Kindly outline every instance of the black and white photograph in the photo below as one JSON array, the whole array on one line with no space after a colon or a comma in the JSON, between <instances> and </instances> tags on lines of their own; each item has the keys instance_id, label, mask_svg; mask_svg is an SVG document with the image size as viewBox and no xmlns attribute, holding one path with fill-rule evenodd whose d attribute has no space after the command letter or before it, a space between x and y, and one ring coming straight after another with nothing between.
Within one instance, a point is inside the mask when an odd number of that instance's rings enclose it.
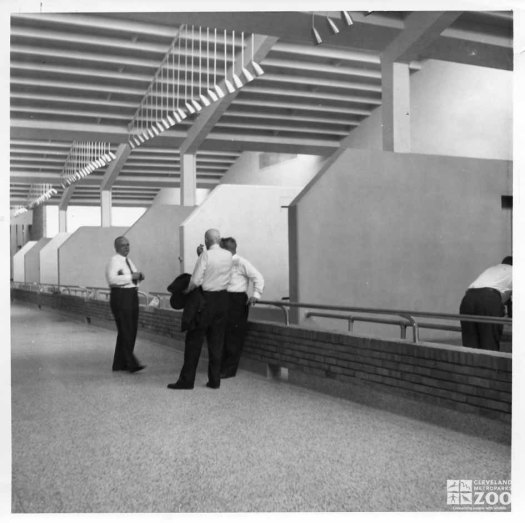
<instances>
[{"instance_id":1,"label":"black and white photograph","mask_svg":"<svg viewBox=\"0 0 525 523\"><path fill-rule=\"evenodd\" d=\"M525 88L525 12L517 2L283 2L53 1L7 1L1 5L3 117L2 262L2 445L0 481L1 513L7 519L56 517L101 519L156 518L171 521L266 518L333 520L355 518L514 519L524 510L523 445L523 327L512 318L522 315L523 195Z\"/></svg>"}]
</instances>

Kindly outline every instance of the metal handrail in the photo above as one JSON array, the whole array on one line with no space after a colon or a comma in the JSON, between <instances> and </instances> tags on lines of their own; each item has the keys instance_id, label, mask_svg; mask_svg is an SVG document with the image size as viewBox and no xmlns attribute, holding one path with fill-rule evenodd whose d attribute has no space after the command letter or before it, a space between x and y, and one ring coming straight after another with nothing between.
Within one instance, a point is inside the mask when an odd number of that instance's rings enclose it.
<instances>
[{"instance_id":1,"label":"metal handrail","mask_svg":"<svg viewBox=\"0 0 525 523\"><path fill-rule=\"evenodd\" d=\"M466 321L473 321L479 323L486 323L506 325L512 325L512 319L508 318L442 313L438 313L422 311L412 311L389 309L380 309L359 307L337 306L306 303L290 302L262 301L256 302L261 304L275 306L284 309L285 307L296 308L317 309L322 310L367 313L382 315L399 316L406 319L413 328L413 343L419 342L419 325L415 318L422 317ZM288 312L285 315L285 324L289 326L289 321Z\"/></svg>"},{"instance_id":2,"label":"metal handrail","mask_svg":"<svg viewBox=\"0 0 525 523\"><path fill-rule=\"evenodd\" d=\"M406 339L406 327L411 326L413 330L413 340L416 344L419 340L419 327L441 330L458 330L453 326L449 326L416 321L416 317L423 317L439 319L446 319L456 321L470 321L478 323L484 323L506 325L512 325L512 319L508 318L484 316L469 315L388 309L383 309L327 305L284 301L272 301L258 300L256 304L277 307L283 312L285 325L290 326L289 313L290 308L298 308L364 313L401 317L397 320L359 316L319 313L308 311L305 317L329 317L337 319L347 319L349 323L349 330L353 331L353 322L358 321L400 325L402 339ZM90 298L90 290L94 292L95 300L99 293L109 295L110 289L102 287L90 287L72 286L18 282L11 282L11 286L31 289L32 285L37 285L37 291L41 292L45 286L57 288L62 292L66 291L71 295L71 290L86 293L86 300ZM171 295L167 292L146 292L138 290L139 295L145 297L147 307L151 296L163 298ZM160 299L157 307L160 308Z\"/></svg>"},{"instance_id":3,"label":"metal handrail","mask_svg":"<svg viewBox=\"0 0 525 523\"><path fill-rule=\"evenodd\" d=\"M90 299L93 295L95 300L99 294L109 296L111 291L106 287L96 287L92 286L86 287L75 285L63 285L44 283L39 283L35 282L31 283L23 282L11 282L11 286L18 288L27 288L31 291L35 285L38 293L45 292L45 287L57 289L62 293L66 292L70 295L73 293L81 293L85 300ZM147 306L150 298L148 293L138 290L138 295L144 297Z\"/></svg>"},{"instance_id":4,"label":"metal handrail","mask_svg":"<svg viewBox=\"0 0 525 523\"><path fill-rule=\"evenodd\" d=\"M406 331L407 327L411 326L410 322L402 319L398 320L394 320L380 319L372 317L362 316L343 315L326 313L319 313L310 311L306 313L306 318L315 317L319 317L335 319L343 319L348 321L348 331L353 333L353 324L358 321L371 323L375 323L391 325L398 325L400 328L400 335L401 339L406 339ZM461 327L456 325L439 324L435 323L418 322L416 327L421 328L435 330L441 330L451 332L461 332Z\"/></svg>"},{"instance_id":5,"label":"metal handrail","mask_svg":"<svg viewBox=\"0 0 525 523\"><path fill-rule=\"evenodd\" d=\"M256 301L256 305L262 304L263 305L268 305L277 307L281 309L284 315L284 322L286 326L290 326L289 316L289 312L287 308L285 307L291 305L287 302L285 303L269 301L261 300Z\"/></svg>"},{"instance_id":6,"label":"metal handrail","mask_svg":"<svg viewBox=\"0 0 525 523\"><path fill-rule=\"evenodd\" d=\"M348 323L348 331L353 332L354 323L358 321L369 323L376 323L390 325L398 325L400 328L400 335L401 339L406 339L406 330L408 326L411 326L411 322L405 319L391 320L367 316L359 316L345 315L315 312L310 311L306 313L306 318L315 317L319 317L337 319L345 319Z\"/></svg>"}]
</instances>

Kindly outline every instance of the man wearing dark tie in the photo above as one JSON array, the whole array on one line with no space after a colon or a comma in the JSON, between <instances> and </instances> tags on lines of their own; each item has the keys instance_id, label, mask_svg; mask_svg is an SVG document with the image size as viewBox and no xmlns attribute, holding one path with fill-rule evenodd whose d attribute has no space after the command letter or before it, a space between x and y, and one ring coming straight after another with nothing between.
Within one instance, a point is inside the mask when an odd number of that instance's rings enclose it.
<instances>
[{"instance_id":1,"label":"man wearing dark tie","mask_svg":"<svg viewBox=\"0 0 525 523\"><path fill-rule=\"evenodd\" d=\"M106 278L111 290L110 299L110 307L116 323L118 332L115 349L112 370L117 371L126 370L132 373L142 370L146 367L141 365L133 353L137 333L139 309L138 302L138 283L144 279L143 273L138 271L133 263L128 257L130 245L126 237L120 236L115 239L114 245L116 253L109 261L106 268Z\"/></svg>"}]
</instances>

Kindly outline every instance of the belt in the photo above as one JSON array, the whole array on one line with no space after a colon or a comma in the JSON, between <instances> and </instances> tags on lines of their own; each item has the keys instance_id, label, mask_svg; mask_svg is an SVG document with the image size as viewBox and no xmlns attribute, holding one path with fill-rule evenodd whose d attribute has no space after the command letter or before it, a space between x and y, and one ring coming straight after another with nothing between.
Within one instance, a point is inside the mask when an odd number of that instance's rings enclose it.
<instances>
[{"instance_id":1,"label":"belt","mask_svg":"<svg viewBox=\"0 0 525 523\"><path fill-rule=\"evenodd\" d=\"M111 292L116 291L135 291L139 288L135 287L121 287L114 286L110 287Z\"/></svg>"},{"instance_id":2,"label":"belt","mask_svg":"<svg viewBox=\"0 0 525 523\"><path fill-rule=\"evenodd\" d=\"M467 289L467 292L482 291L486 292L487 291L494 293L496 293L501 299L501 293L497 289L488 287L483 287L485 288L475 288Z\"/></svg>"}]
</instances>

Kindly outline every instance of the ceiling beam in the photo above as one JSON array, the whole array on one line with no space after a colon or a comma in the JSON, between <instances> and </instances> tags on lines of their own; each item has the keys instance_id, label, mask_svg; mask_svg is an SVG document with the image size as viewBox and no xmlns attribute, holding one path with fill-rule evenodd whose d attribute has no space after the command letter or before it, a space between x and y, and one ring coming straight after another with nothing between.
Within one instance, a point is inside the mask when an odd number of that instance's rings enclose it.
<instances>
[{"instance_id":1,"label":"ceiling beam","mask_svg":"<svg viewBox=\"0 0 525 523\"><path fill-rule=\"evenodd\" d=\"M172 175L160 176L136 176L132 175L128 176L120 175L116 184L112 187L116 190L122 186L139 187L166 187L179 186L180 178ZM60 177L56 175L54 176L44 173L22 172L19 173L15 172L11 174L11 183L19 185L23 183L29 185L32 183L49 183L59 186L60 182ZM93 177L90 175L75 184L80 189L85 186L93 186L99 189L101 182L101 177ZM206 176L197 175L197 184L209 184L216 185L220 180L221 176L214 175Z\"/></svg>"},{"instance_id":2,"label":"ceiling beam","mask_svg":"<svg viewBox=\"0 0 525 523\"><path fill-rule=\"evenodd\" d=\"M381 62L408 62L419 59L422 52L433 42L438 38L442 32L461 16L462 11L446 12L416 12L411 13L405 20L405 29L385 48L381 54Z\"/></svg>"},{"instance_id":3,"label":"ceiling beam","mask_svg":"<svg viewBox=\"0 0 525 523\"><path fill-rule=\"evenodd\" d=\"M91 111L75 109L58 109L54 107L43 108L27 107L19 107L15 105L11 105L11 112L19 113L59 115L71 117L89 118L98 119L98 118L114 120L121 120L129 123L130 117L128 114L123 114L107 111Z\"/></svg>"},{"instance_id":4,"label":"ceiling beam","mask_svg":"<svg viewBox=\"0 0 525 523\"><path fill-rule=\"evenodd\" d=\"M23 100L30 102L47 102L63 104L67 102L68 104L91 105L95 105L99 107L103 107L129 109L130 112L136 109L137 104L133 102L122 100L106 100L94 97L90 98L86 96L69 96L47 95L38 93L12 92L10 97L11 102Z\"/></svg>"},{"instance_id":5,"label":"ceiling beam","mask_svg":"<svg viewBox=\"0 0 525 523\"><path fill-rule=\"evenodd\" d=\"M198 117L189 131L187 137L182 144L180 148L180 152L181 156L187 154L194 154L205 139L210 131L224 114L239 91L237 89L234 93L228 94L217 103L211 105L203 110ZM259 35L255 35L254 42L254 62L260 63L269 52L277 40L275 37L267 37ZM244 63L242 63L240 54L236 57L234 65L228 71L227 77L231 77L232 72L236 70L239 71L249 63L252 58L246 53L244 57ZM224 92L228 92L222 81L222 88Z\"/></svg>"},{"instance_id":6,"label":"ceiling beam","mask_svg":"<svg viewBox=\"0 0 525 523\"><path fill-rule=\"evenodd\" d=\"M330 126L354 126L360 123L361 119L332 119L313 116L301 116L291 113L284 112L279 114L272 114L264 112L258 113L251 111L241 111L229 110L226 116L229 117L248 118L252 119L281 120L288 122L324 123Z\"/></svg>"},{"instance_id":7,"label":"ceiling beam","mask_svg":"<svg viewBox=\"0 0 525 523\"><path fill-rule=\"evenodd\" d=\"M207 151L241 152L245 150L272 152L282 152L326 155L340 146L338 141L286 137L250 136L240 133L215 133L211 132L207 137L201 148ZM11 139L35 139L40 140L44 137L51 140L108 141L115 143L126 143L129 136L126 126L118 126L56 122L51 120L39 121L16 119L11 119ZM151 144L155 147L164 147L174 150L179 149L186 136L186 132L175 127L151 140ZM335 112L342 114L347 111L336 108L325 107L316 109L322 112ZM347 113L370 115L370 111L355 110ZM297 104L281 103L282 107L292 108Z\"/></svg>"},{"instance_id":8,"label":"ceiling beam","mask_svg":"<svg viewBox=\"0 0 525 523\"><path fill-rule=\"evenodd\" d=\"M67 210L67 208L72 197L76 187L76 183L70 185L63 191L59 205L59 210Z\"/></svg>"},{"instance_id":9,"label":"ceiling beam","mask_svg":"<svg viewBox=\"0 0 525 523\"><path fill-rule=\"evenodd\" d=\"M32 139L38 140L47 139L52 140L69 141L70 145L72 140L85 141L109 141L113 143L122 143L127 142L129 135L126 125L117 126L101 125L85 123L63 122L59 122L51 120L44 120L36 121L29 119L24 119L16 118L11 120L11 139L21 139L25 140ZM183 134L181 133L180 139L182 143Z\"/></svg>"},{"instance_id":10,"label":"ceiling beam","mask_svg":"<svg viewBox=\"0 0 525 523\"><path fill-rule=\"evenodd\" d=\"M276 132L292 132L299 135L302 134L327 135L332 136L339 134L344 137L347 133L347 131L337 131L333 129L305 126L302 127L296 126L257 123L257 130ZM218 122L215 127L217 130L226 129L243 129L250 130L254 128L253 123L248 122L244 123L240 123Z\"/></svg>"},{"instance_id":11,"label":"ceiling beam","mask_svg":"<svg viewBox=\"0 0 525 523\"><path fill-rule=\"evenodd\" d=\"M103 37L99 35L96 39L77 33L60 32L55 30L19 27L14 25L11 31L11 38L14 44L19 39L26 39L30 41L34 44L42 42L52 42L67 45L65 46L78 45L86 45L92 48L97 47L103 48L104 50L131 51L136 54L147 53L155 53L164 54L166 51L166 44L153 43L138 39L134 41L128 37L123 39ZM37 22L41 23L41 19Z\"/></svg>"},{"instance_id":12,"label":"ceiling beam","mask_svg":"<svg viewBox=\"0 0 525 523\"><path fill-rule=\"evenodd\" d=\"M281 68L287 71L294 70L303 70L310 73L314 72L320 76L327 74L332 74L342 76L352 76L375 79L380 78L380 70L379 66L373 69L365 69L354 67L325 64L318 62L312 62L296 61L288 59L284 60L270 57L263 62L264 68Z\"/></svg>"},{"instance_id":13,"label":"ceiling beam","mask_svg":"<svg viewBox=\"0 0 525 523\"><path fill-rule=\"evenodd\" d=\"M163 24L174 26L184 23L245 32L273 36L288 42L301 43L310 47L314 47L311 37L311 13L286 11L273 12L269 11L233 12L175 12L153 13L122 13L131 19L152 23L158 23L160 16ZM345 28L339 23L342 30L336 35L331 34L328 29L322 31L323 41L338 47L346 47L376 51L382 50L397 34L404 27L401 19L385 16L378 16L369 21L361 12L351 12L354 23L351 27ZM331 12L332 16L339 18L341 12Z\"/></svg>"},{"instance_id":14,"label":"ceiling beam","mask_svg":"<svg viewBox=\"0 0 525 523\"><path fill-rule=\"evenodd\" d=\"M116 153L116 157L109 165L106 171L100 187L100 191L110 190L119 175L121 169L125 163L131 151L131 148L128 143L121 143L118 147Z\"/></svg>"},{"instance_id":15,"label":"ceiling beam","mask_svg":"<svg viewBox=\"0 0 525 523\"><path fill-rule=\"evenodd\" d=\"M82 63L90 62L99 63L110 64L118 66L129 65L129 66L151 68L154 70L158 67L161 57L157 60L134 58L116 55L111 55L107 53L99 53L58 49L42 47L35 47L17 44L11 45L11 55L25 55L37 57L56 58L65 59Z\"/></svg>"},{"instance_id":16,"label":"ceiling beam","mask_svg":"<svg viewBox=\"0 0 525 523\"><path fill-rule=\"evenodd\" d=\"M514 62L513 49L476 42L441 37L436 41L430 44L425 51L425 55L433 59L447 61L469 65L488 67L496 69L512 71Z\"/></svg>"},{"instance_id":17,"label":"ceiling beam","mask_svg":"<svg viewBox=\"0 0 525 523\"><path fill-rule=\"evenodd\" d=\"M290 102L270 102L263 100L255 100L243 98L244 99L236 99L232 104L232 106L241 105L251 107L259 107L264 108L265 111L276 108L290 110L299 110L307 112L314 112L336 113L341 116L346 115L355 115L368 116L371 114L371 110L366 109L348 108L332 106L320 106Z\"/></svg>"},{"instance_id":18,"label":"ceiling beam","mask_svg":"<svg viewBox=\"0 0 525 523\"><path fill-rule=\"evenodd\" d=\"M10 83L13 94L16 94L15 88L20 86L25 87L46 88L56 90L61 89L69 93L78 91L85 92L105 93L108 95L116 92L120 95L129 95L142 97L144 93L144 89L133 88L122 86L99 84L91 84L79 83L56 80L19 78L15 77L11 79Z\"/></svg>"},{"instance_id":19,"label":"ceiling beam","mask_svg":"<svg viewBox=\"0 0 525 523\"><path fill-rule=\"evenodd\" d=\"M340 80L319 78L314 79L310 76L298 76L283 74L274 74L268 73L257 79L261 82L288 83L296 85L301 84L311 86L313 82L317 86L332 88L338 88L351 91L353 90L368 91L379 93L381 93L381 87L379 83L367 83L349 82Z\"/></svg>"},{"instance_id":20,"label":"ceiling beam","mask_svg":"<svg viewBox=\"0 0 525 523\"><path fill-rule=\"evenodd\" d=\"M61 27L91 29L95 27L101 30L110 31L115 34L122 33L128 34L132 36L137 35L173 38L176 36L178 28L174 26L158 25L158 22L147 23L136 21L123 20L112 18L104 15L83 15L78 13L66 14L55 13L51 14L39 13L41 14L12 14L13 23L20 21L27 21L40 24L46 21L49 25Z\"/></svg>"},{"instance_id":21,"label":"ceiling beam","mask_svg":"<svg viewBox=\"0 0 525 523\"><path fill-rule=\"evenodd\" d=\"M317 140L305 138L294 138L275 136L268 136L261 140L247 135L231 134L224 133L219 138L217 133L210 133L202 146L207 149L222 148L228 143L229 150L241 152L246 151L274 152L298 154L307 154L325 156L329 155L335 151L339 146L340 140Z\"/></svg>"},{"instance_id":22,"label":"ceiling beam","mask_svg":"<svg viewBox=\"0 0 525 523\"><path fill-rule=\"evenodd\" d=\"M21 62L14 60L11 64L11 77L16 77L16 73L20 71L26 71L34 72L37 77L45 73L68 77L72 76L93 78L107 80L114 80L116 83L126 81L149 84L151 80L151 76L145 74L129 73L85 67L63 66L35 63Z\"/></svg>"}]
</instances>

